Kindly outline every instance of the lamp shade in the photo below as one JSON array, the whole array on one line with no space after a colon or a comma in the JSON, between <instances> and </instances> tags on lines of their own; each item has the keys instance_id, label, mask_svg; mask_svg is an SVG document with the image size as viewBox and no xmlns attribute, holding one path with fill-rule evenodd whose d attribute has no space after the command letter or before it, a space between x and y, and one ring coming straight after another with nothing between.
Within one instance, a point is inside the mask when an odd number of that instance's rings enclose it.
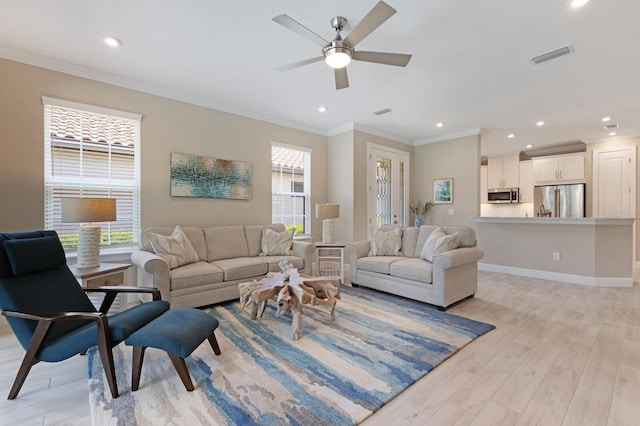
<instances>
[{"instance_id":1,"label":"lamp shade","mask_svg":"<svg viewBox=\"0 0 640 426\"><path fill-rule=\"evenodd\" d=\"M84 223L97 222L116 221L116 199L102 198L62 198L62 216L61 218L63 223Z\"/></svg>"},{"instance_id":2,"label":"lamp shade","mask_svg":"<svg viewBox=\"0 0 640 426\"><path fill-rule=\"evenodd\" d=\"M339 217L339 204L316 204L316 218L321 219L333 219Z\"/></svg>"}]
</instances>

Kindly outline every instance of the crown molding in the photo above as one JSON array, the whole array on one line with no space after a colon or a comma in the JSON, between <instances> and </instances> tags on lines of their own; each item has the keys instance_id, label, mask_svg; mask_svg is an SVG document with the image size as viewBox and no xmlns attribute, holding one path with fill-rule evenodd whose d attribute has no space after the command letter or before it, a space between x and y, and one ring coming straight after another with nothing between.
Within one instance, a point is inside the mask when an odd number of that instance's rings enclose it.
<instances>
[{"instance_id":1,"label":"crown molding","mask_svg":"<svg viewBox=\"0 0 640 426\"><path fill-rule=\"evenodd\" d=\"M337 127L332 128L328 130L327 135L330 137L343 133L350 131L358 131L391 140L395 142L402 143L408 145L413 146L413 142L409 140L396 135L384 132L374 128L361 125L353 122L349 122Z\"/></svg>"},{"instance_id":2,"label":"crown molding","mask_svg":"<svg viewBox=\"0 0 640 426\"><path fill-rule=\"evenodd\" d=\"M464 137L479 135L481 135L487 131L482 127L464 130L459 132L451 133L434 137L426 138L417 140L413 143L416 146L446 141L447 141Z\"/></svg>"},{"instance_id":3,"label":"crown molding","mask_svg":"<svg viewBox=\"0 0 640 426\"><path fill-rule=\"evenodd\" d=\"M5 47L0 45L0 57L9 60L70 75L140 92L219 111L289 128L327 137L327 129L320 129L299 123L213 103L206 100L181 95L174 91L137 80L125 78L117 75L59 60L18 50Z\"/></svg>"}]
</instances>

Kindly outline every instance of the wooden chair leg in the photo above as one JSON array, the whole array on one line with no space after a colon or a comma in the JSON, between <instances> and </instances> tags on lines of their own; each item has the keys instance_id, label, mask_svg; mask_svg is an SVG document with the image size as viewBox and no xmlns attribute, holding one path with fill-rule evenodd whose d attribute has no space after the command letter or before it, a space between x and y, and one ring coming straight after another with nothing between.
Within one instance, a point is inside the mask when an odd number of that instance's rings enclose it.
<instances>
[{"instance_id":1,"label":"wooden chair leg","mask_svg":"<svg viewBox=\"0 0 640 426\"><path fill-rule=\"evenodd\" d=\"M213 350L216 355L220 355L221 353L221 351L214 333L216 332L212 332L212 333L208 338L208 340Z\"/></svg>"},{"instance_id":2,"label":"wooden chair leg","mask_svg":"<svg viewBox=\"0 0 640 426\"><path fill-rule=\"evenodd\" d=\"M9 394L7 399L12 400L16 398L32 366L39 362L35 357L40 348L43 341L52 323L48 321L39 321L26 352Z\"/></svg>"},{"instance_id":3,"label":"wooden chair leg","mask_svg":"<svg viewBox=\"0 0 640 426\"><path fill-rule=\"evenodd\" d=\"M97 335L98 348L107 380L112 394L112 398L117 398L119 394L118 393L117 383L116 379L111 340L109 333L108 321L105 315L97 321L98 327L98 337Z\"/></svg>"},{"instance_id":4,"label":"wooden chair leg","mask_svg":"<svg viewBox=\"0 0 640 426\"><path fill-rule=\"evenodd\" d=\"M132 379L132 391L138 391L141 375L141 371L143 363L144 358L144 354L146 347L134 346L133 349Z\"/></svg>"},{"instance_id":5,"label":"wooden chair leg","mask_svg":"<svg viewBox=\"0 0 640 426\"><path fill-rule=\"evenodd\" d=\"M193 391L194 389L186 363L184 359L170 353L167 353L173 364L185 387L189 391Z\"/></svg>"}]
</instances>

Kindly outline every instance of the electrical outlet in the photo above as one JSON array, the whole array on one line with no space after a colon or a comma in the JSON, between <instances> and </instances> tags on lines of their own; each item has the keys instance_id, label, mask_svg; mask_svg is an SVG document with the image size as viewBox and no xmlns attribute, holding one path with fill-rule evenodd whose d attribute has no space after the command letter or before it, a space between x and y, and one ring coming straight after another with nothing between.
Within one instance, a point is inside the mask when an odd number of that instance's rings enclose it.
<instances>
[{"instance_id":1,"label":"electrical outlet","mask_svg":"<svg viewBox=\"0 0 640 426\"><path fill-rule=\"evenodd\" d=\"M560 261L560 253L558 252L553 252L553 260L556 261Z\"/></svg>"}]
</instances>

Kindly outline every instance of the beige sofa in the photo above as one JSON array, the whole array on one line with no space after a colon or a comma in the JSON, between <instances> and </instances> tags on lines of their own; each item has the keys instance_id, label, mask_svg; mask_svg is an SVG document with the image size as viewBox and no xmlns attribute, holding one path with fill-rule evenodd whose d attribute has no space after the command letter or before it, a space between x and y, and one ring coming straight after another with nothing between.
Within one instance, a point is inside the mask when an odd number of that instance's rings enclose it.
<instances>
[{"instance_id":1,"label":"beige sofa","mask_svg":"<svg viewBox=\"0 0 640 426\"><path fill-rule=\"evenodd\" d=\"M197 254L197 261L170 269L169 264L163 257L155 254L150 239L150 233L171 236L175 227L149 226L143 228L141 234L141 249L131 254L131 260L137 268L138 286L155 287L160 289L163 300L168 300L172 307L199 307L239 298L238 283L263 278L269 272L279 271L278 263L284 259L304 273L311 274L315 246L310 242L293 241L290 255L267 256L261 255L263 229L266 227L280 233L286 228L281 224L270 225L201 227L191 226L181 227Z\"/></svg>"},{"instance_id":2,"label":"beige sofa","mask_svg":"<svg viewBox=\"0 0 640 426\"><path fill-rule=\"evenodd\" d=\"M478 260L484 256L484 252L476 246L475 230L467 226L445 226L439 227L448 235L455 233L458 247L434 256L430 262L421 258L425 243L437 226L424 225L419 228L412 227L402 228L401 241L397 255L372 255L372 241L353 242L346 247L350 265L349 274L351 283L379 290L435 305L441 310L445 310L453 304L466 298L473 297L477 290L478 270ZM393 227L382 227L381 231L388 231Z\"/></svg>"}]
</instances>

